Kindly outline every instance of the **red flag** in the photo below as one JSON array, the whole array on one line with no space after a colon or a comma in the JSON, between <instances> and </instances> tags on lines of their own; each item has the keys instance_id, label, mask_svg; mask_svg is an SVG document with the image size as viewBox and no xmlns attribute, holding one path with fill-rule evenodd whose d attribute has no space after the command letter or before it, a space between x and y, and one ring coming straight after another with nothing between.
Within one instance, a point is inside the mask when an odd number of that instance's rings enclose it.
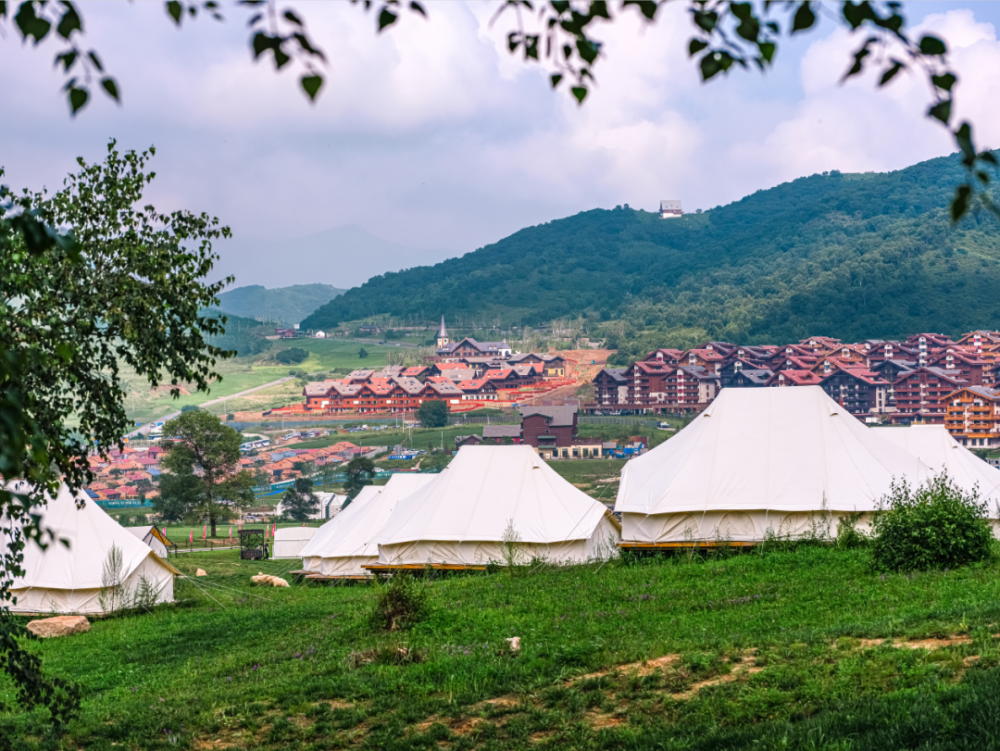
<instances>
[{"instance_id":1,"label":"red flag","mask_svg":"<svg viewBox=\"0 0 1000 751\"><path fill-rule=\"evenodd\" d=\"M272 538L273 538L276 532L276 522L273 526L272 533Z\"/></svg>"},{"instance_id":2,"label":"red flag","mask_svg":"<svg viewBox=\"0 0 1000 751\"><path fill-rule=\"evenodd\" d=\"M207 538L207 525L203 525L203 540Z\"/></svg>"},{"instance_id":3,"label":"red flag","mask_svg":"<svg viewBox=\"0 0 1000 751\"><path fill-rule=\"evenodd\" d=\"M193 544L193 528L190 532L190 536L189 543L192 544Z\"/></svg>"}]
</instances>

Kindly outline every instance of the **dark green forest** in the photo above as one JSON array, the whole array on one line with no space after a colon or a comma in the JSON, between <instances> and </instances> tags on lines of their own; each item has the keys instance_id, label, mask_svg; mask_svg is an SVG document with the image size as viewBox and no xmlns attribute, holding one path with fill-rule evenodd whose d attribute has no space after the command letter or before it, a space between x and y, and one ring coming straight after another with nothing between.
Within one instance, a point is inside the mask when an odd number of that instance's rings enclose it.
<instances>
[{"instance_id":1,"label":"dark green forest","mask_svg":"<svg viewBox=\"0 0 1000 751\"><path fill-rule=\"evenodd\" d=\"M1000 223L983 209L953 226L947 208L963 170L956 155L932 160L890 173L844 174L837 172L801 178L704 213L665 220L652 213L627 209L595 210L521 230L495 244L439 264L376 277L329 302L303 321L304 328L322 328L376 314L437 316L486 315L510 324L537 325L559 318L584 316L594 322L622 320L630 337L662 331L658 346L702 336L744 343L785 342L820 333L848 340L895 337L926 330L948 333L1000 325Z\"/></svg>"},{"instance_id":2,"label":"dark green forest","mask_svg":"<svg viewBox=\"0 0 1000 751\"><path fill-rule=\"evenodd\" d=\"M238 356L245 356L258 354L270 348L271 344L265 337L274 333L274 324L268 324L215 309L205 309L199 312L202 317L220 320L226 318L224 334L205 337L206 342L226 350L236 351Z\"/></svg>"}]
</instances>

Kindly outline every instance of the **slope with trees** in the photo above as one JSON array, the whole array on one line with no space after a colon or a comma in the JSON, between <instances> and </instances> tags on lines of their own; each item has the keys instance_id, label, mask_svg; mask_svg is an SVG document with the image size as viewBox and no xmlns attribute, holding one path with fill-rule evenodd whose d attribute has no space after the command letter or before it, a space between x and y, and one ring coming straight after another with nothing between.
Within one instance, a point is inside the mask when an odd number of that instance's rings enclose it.
<instances>
[{"instance_id":1,"label":"slope with trees","mask_svg":"<svg viewBox=\"0 0 1000 751\"><path fill-rule=\"evenodd\" d=\"M219 294L219 307L223 312L247 318L290 324L298 323L318 308L345 291L327 284L315 283L268 289L260 285L254 285L239 287Z\"/></svg>"},{"instance_id":2,"label":"slope with trees","mask_svg":"<svg viewBox=\"0 0 1000 751\"><path fill-rule=\"evenodd\" d=\"M818 332L847 339L896 336L926 329L950 333L991 325L1000 317L1000 300L992 292L1000 281L1000 241L998 220L986 211L970 214L954 225L945 206L964 170L957 155L927 161L897 172L815 175L755 193L735 203L678 219L662 220L656 214L624 208L595 210L525 229L493 245L444 263L379 277L333 300L302 323L319 328L331 321L358 319L374 310L397 316L428 310L447 315L485 315L511 323L540 324L559 317L584 315L596 323L617 319L623 324L605 327L607 333L635 335L649 329L667 334L681 332L689 339L722 338L746 343L792 340Z\"/></svg>"}]
</instances>

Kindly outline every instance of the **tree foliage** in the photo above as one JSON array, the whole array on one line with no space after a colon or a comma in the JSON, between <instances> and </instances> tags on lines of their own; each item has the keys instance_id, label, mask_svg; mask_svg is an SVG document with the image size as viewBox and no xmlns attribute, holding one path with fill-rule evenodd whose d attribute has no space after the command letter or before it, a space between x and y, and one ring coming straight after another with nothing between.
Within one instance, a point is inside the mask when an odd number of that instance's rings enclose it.
<instances>
[{"instance_id":1,"label":"tree foliage","mask_svg":"<svg viewBox=\"0 0 1000 751\"><path fill-rule=\"evenodd\" d=\"M308 521L319 509L320 501L313 491L313 480L303 477L295 479L294 486L285 493L281 501L283 516L302 522Z\"/></svg>"},{"instance_id":2,"label":"tree foliage","mask_svg":"<svg viewBox=\"0 0 1000 751\"><path fill-rule=\"evenodd\" d=\"M274 354L274 359L281 364L291 365L298 364L305 361L309 356L309 352L301 348L294 347L280 350Z\"/></svg>"},{"instance_id":3,"label":"tree foliage","mask_svg":"<svg viewBox=\"0 0 1000 751\"><path fill-rule=\"evenodd\" d=\"M155 151L119 153L113 140L103 163L88 164L79 158L79 172L69 176L57 193L14 193L0 185L0 474L7 480L28 480L21 493L0 489L0 516L15 523L0 569L0 669L12 677L17 698L27 705L48 707L57 723L71 714L79 695L69 683L42 675L39 659L17 640L24 630L12 620L7 609L12 577L20 574L26 540L49 544L38 523L37 508L62 480L75 492L91 479L85 456L92 444L104 448L119 444L131 426L124 409L125 391L117 366L124 360L151 384L193 382L203 390L215 376L214 364L228 353L205 344L204 336L221 332L221 321L203 319L198 310L214 303L216 294L231 278L212 285L202 282L213 266L212 240L230 234L216 219L183 211L163 215L143 201L143 192L154 176L145 167Z\"/></svg>"},{"instance_id":4,"label":"tree foliage","mask_svg":"<svg viewBox=\"0 0 1000 751\"><path fill-rule=\"evenodd\" d=\"M344 491L352 501L364 487L371 484L376 470L374 463L370 458L358 456L352 459L344 468L345 477Z\"/></svg>"},{"instance_id":5,"label":"tree foliage","mask_svg":"<svg viewBox=\"0 0 1000 751\"><path fill-rule=\"evenodd\" d=\"M905 480L893 484L890 494L881 501L881 508L873 522L872 564L877 571L915 571L950 568L989 559L994 537L989 523L987 504L979 498L978 491L965 492L944 473L914 490Z\"/></svg>"},{"instance_id":6,"label":"tree foliage","mask_svg":"<svg viewBox=\"0 0 1000 751\"><path fill-rule=\"evenodd\" d=\"M690 57L696 57L703 82L751 65L765 73L772 65L784 40L815 27L823 16L864 37L864 41L847 62L843 80L862 74L869 66L879 68L879 88L887 85L903 71L916 71L926 77L931 98L925 116L945 127L960 152L964 175L950 202L952 217L957 220L974 205L982 205L1000 216L1000 210L986 191L998 163L993 153L977 151L970 122L952 122L957 73L949 67L947 42L932 34L912 35L899 2L846 1L833 7L807 0L762 4L724 0L688 0L693 35L686 46ZM606 55L597 30L633 11L646 23L654 23L665 0L622 0L618 10L606 0L566 1L501 0L492 21L511 19L506 44L511 55L520 55L526 63L545 63L550 69L549 81L554 90L566 81L569 94L581 106L596 81L594 69ZM80 44L84 28L82 16L70 0L23 0L12 15L15 29L23 41L37 45L51 35L67 45L55 58L67 80L64 89L73 115L88 104L92 82L98 79L105 94L120 103L118 81L106 73L95 49L84 52ZM279 10L274 0L235 3L249 13L249 46L253 59L270 58L277 72L291 65L300 69L299 86L312 103L324 84L325 52L310 38L303 15L292 9ZM167 1L167 15L179 27L204 15L223 21L222 4L214 0L200 2ZM363 1L365 11L377 7L377 28L379 33L399 22L402 0ZM411 0L407 6L413 14L428 17L421 3ZM5 21L13 4L0 0L0 22Z\"/></svg>"},{"instance_id":7,"label":"tree foliage","mask_svg":"<svg viewBox=\"0 0 1000 751\"><path fill-rule=\"evenodd\" d=\"M239 469L241 433L221 423L217 417L203 411L185 412L164 425L165 434L177 437L161 461L161 467L176 478L169 478L166 472L161 478L161 495L166 503L175 504L184 509L184 517L193 523L207 519L214 538L217 525L236 517L240 506L250 504L253 499L254 478L251 472Z\"/></svg>"},{"instance_id":8,"label":"tree foliage","mask_svg":"<svg viewBox=\"0 0 1000 751\"><path fill-rule=\"evenodd\" d=\"M447 426L448 422L449 410L448 404L444 401L440 400L435 400L431 401L424 401L420 406L416 412L416 416L423 428L439 428Z\"/></svg>"},{"instance_id":9,"label":"tree foliage","mask_svg":"<svg viewBox=\"0 0 1000 751\"><path fill-rule=\"evenodd\" d=\"M995 239L1000 221L983 211L954 224L942 203L963 173L959 156L933 159L893 173L817 174L753 194L727 206L664 221L654 213L625 209L593 210L520 231L492 245L443 263L379 276L339 296L308 318L303 325L322 328L330 320L357 320L375 311L394 316L418 315L422 311L498 320L507 325L535 325L566 317L581 317L588 330L608 337L610 348L634 346L633 356L664 346L686 347L713 339L745 343L794 341L820 333L849 340L894 337L924 330L958 334L1000 319L1000 252Z\"/></svg>"}]
</instances>

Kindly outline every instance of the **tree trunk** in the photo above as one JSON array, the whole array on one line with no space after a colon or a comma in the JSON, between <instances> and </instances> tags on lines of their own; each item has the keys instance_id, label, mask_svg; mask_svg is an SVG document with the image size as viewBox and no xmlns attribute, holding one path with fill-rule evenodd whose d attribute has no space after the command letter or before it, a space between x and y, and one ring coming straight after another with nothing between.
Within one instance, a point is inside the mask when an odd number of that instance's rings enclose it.
<instances>
[{"instance_id":1,"label":"tree trunk","mask_svg":"<svg viewBox=\"0 0 1000 751\"><path fill-rule=\"evenodd\" d=\"M217 520L214 515L210 515L211 537L214 538L216 537L216 532Z\"/></svg>"}]
</instances>

